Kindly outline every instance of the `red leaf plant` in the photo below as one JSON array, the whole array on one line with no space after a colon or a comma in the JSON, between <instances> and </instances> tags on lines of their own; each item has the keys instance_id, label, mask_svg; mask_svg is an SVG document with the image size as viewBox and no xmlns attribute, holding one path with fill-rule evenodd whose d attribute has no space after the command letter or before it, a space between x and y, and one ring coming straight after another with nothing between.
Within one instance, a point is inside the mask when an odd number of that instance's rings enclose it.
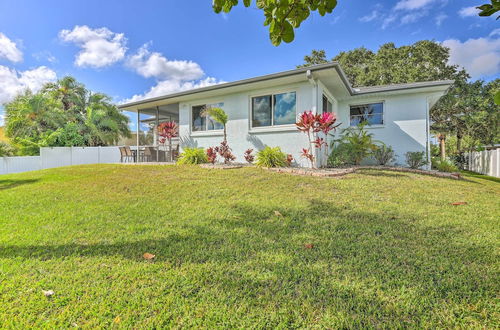
<instances>
[{"instance_id":1,"label":"red leaf plant","mask_svg":"<svg viewBox=\"0 0 500 330\"><path fill-rule=\"evenodd\" d=\"M216 152L224 159L224 163L227 164L231 163L230 162L235 160L237 158L232 154L232 150L229 146L227 142L228 141L225 141L221 142L220 146L215 147L214 150Z\"/></svg>"},{"instance_id":2,"label":"red leaf plant","mask_svg":"<svg viewBox=\"0 0 500 330\"><path fill-rule=\"evenodd\" d=\"M317 148L320 152L322 148L325 147L326 158L328 154L328 145L326 141L327 135L333 130L341 124L335 125L337 119L336 118L335 114L327 112L322 114L315 114L311 111L306 111L299 115L299 119L295 124L298 130L307 134L309 143L309 148L304 148L302 151L302 156L310 161L311 167L315 167L314 149ZM324 133L325 138L318 137L318 133Z\"/></svg>"},{"instance_id":3,"label":"red leaf plant","mask_svg":"<svg viewBox=\"0 0 500 330\"><path fill-rule=\"evenodd\" d=\"M169 122L164 122L159 125L158 129L158 133L160 136L159 142L164 145L166 141L168 141L170 157L170 161L173 161L172 148L172 138L177 137L178 135L178 131L179 131L177 123L173 121L167 121Z\"/></svg>"},{"instance_id":4,"label":"red leaf plant","mask_svg":"<svg viewBox=\"0 0 500 330\"><path fill-rule=\"evenodd\" d=\"M253 154L252 156L253 150L253 149L249 148L251 149L247 149L244 153L244 157L247 162L251 164L251 162L252 164L255 158Z\"/></svg>"},{"instance_id":5,"label":"red leaf plant","mask_svg":"<svg viewBox=\"0 0 500 330\"><path fill-rule=\"evenodd\" d=\"M207 158L210 163L215 164L215 163L217 159L217 153L215 149L216 148L210 147L206 149Z\"/></svg>"}]
</instances>

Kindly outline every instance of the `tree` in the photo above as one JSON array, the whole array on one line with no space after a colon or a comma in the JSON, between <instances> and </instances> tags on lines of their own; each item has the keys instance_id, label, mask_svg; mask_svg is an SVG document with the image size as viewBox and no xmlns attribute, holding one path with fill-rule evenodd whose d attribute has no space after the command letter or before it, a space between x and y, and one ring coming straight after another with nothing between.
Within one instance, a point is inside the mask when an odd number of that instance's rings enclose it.
<instances>
[{"instance_id":1,"label":"tree","mask_svg":"<svg viewBox=\"0 0 500 330\"><path fill-rule=\"evenodd\" d=\"M109 97L101 93L92 93L72 77L65 77L56 82L45 84L38 93L34 94L28 90L5 105L6 115L6 133L19 148L19 154L37 154L41 146L75 146L79 145L94 146L100 146L113 144L122 136L130 137L130 131L128 125L129 119L118 110Z\"/></svg>"},{"instance_id":2,"label":"tree","mask_svg":"<svg viewBox=\"0 0 500 330\"><path fill-rule=\"evenodd\" d=\"M295 36L294 29L299 28L302 22L306 20L312 12L316 11L322 16L333 11L337 4L337 0L255 0L258 9L263 11L265 16L264 26L269 26L269 36L273 45L278 46L282 41L289 43L293 41ZM217 13L224 12L229 13L234 6L238 5L239 0L213 0L213 10ZM253 0L243 0L244 7L249 7Z\"/></svg>"},{"instance_id":3,"label":"tree","mask_svg":"<svg viewBox=\"0 0 500 330\"><path fill-rule=\"evenodd\" d=\"M227 136L226 127L228 120L228 116L222 108L216 107L212 107L208 106L203 110L202 115L202 116L209 117L213 119L217 122L223 125L223 141L227 143Z\"/></svg>"},{"instance_id":4,"label":"tree","mask_svg":"<svg viewBox=\"0 0 500 330\"><path fill-rule=\"evenodd\" d=\"M382 44L376 53L363 47L340 53L330 60L338 61L351 83L354 87L365 86L370 86L438 80L465 80L469 78L468 74L457 66L448 64L449 54L449 49L433 41L423 40L407 46L396 47L394 43ZM326 57L323 50L313 50L311 55L304 57L303 67L326 62Z\"/></svg>"},{"instance_id":5,"label":"tree","mask_svg":"<svg viewBox=\"0 0 500 330\"><path fill-rule=\"evenodd\" d=\"M491 16L499 11L500 11L500 0L490 0L491 4L484 4L480 6L476 7L480 10L479 15L480 16L486 17ZM500 18L498 15L497 19Z\"/></svg>"}]
</instances>

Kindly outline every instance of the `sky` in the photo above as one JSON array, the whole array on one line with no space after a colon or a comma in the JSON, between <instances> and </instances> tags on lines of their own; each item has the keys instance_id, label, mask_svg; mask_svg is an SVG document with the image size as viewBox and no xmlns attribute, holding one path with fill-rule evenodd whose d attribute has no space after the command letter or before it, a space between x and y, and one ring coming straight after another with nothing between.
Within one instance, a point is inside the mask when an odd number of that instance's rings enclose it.
<instances>
[{"instance_id":1,"label":"sky","mask_svg":"<svg viewBox=\"0 0 500 330\"><path fill-rule=\"evenodd\" d=\"M363 46L375 51L383 43L394 42L398 47L426 39L437 41L450 48L450 62L465 67L474 79L490 80L500 77L500 21L493 17L481 18L474 7L489 1L483 0L393 0L376 1L356 0L339 0L335 11L322 17L316 12L296 31L294 42L276 47L270 43L262 12L255 7L245 8L241 2L228 14L213 13L210 0L78 0L66 1L44 0L1 0L0 5L0 104L6 103L27 88L37 91L44 83L69 75L73 76L91 90L106 93L118 103L267 74L295 68L312 49L324 49L330 59L340 52ZM3 110L0 105L0 126L3 122Z\"/></svg>"}]
</instances>

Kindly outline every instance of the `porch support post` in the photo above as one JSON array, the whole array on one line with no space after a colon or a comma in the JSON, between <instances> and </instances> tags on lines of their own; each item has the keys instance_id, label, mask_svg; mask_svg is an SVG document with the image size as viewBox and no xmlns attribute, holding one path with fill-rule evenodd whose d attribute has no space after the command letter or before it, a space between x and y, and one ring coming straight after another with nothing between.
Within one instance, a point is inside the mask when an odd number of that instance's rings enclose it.
<instances>
[{"instance_id":1,"label":"porch support post","mask_svg":"<svg viewBox=\"0 0 500 330\"><path fill-rule=\"evenodd\" d=\"M137 145L136 156L136 163L138 163L139 157L139 147L140 141L139 143L140 125L140 111L138 108L137 113L137 124L136 141Z\"/></svg>"},{"instance_id":2,"label":"porch support post","mask_svg":"<svg viewBox=\"0 0 500 330\"><path fill-rule=\"evenodd\" d=\"M159 106L157 106L156 109L156 159L158 163L159 161L159 125Z\"/></svg>"}]
</instances>

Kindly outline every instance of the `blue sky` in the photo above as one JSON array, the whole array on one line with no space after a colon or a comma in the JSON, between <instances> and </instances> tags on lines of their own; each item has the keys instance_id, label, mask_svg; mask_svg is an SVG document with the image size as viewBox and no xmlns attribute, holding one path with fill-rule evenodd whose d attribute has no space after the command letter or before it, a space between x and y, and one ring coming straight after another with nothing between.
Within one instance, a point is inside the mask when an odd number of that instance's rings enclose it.
<instances>
[{"instance_id":1,"label":"blue sky","mask_svg":"<svg viewBox=\"0 0 500 330\"><path fill-rule=\"evenodd\" d=\"M322 17L315 13L297 30L294 43L273 47L269 41L267 28L262 25L263 13L255 8L244 8L241 3L231 13L222 15L213 13L210 0L142 0L73 1L3 0L0 4L0 103L7 102L27 86L35 90L47 81L70 74L93 90L107 93L117 102L163 94L224 81L231 81L294 68L313 49L325 49L330 58L341 51L363 46L373 49L386 42L394 42L398 45L409 44L422 39L433 39L451 47L452 61L466 67L474 78L492 79L500 77L500 22L492 18L479 18L473 7L482 4L486 0L395 0L391 1L341 0L332 14Z\"/></svg>"}]
</instances>

